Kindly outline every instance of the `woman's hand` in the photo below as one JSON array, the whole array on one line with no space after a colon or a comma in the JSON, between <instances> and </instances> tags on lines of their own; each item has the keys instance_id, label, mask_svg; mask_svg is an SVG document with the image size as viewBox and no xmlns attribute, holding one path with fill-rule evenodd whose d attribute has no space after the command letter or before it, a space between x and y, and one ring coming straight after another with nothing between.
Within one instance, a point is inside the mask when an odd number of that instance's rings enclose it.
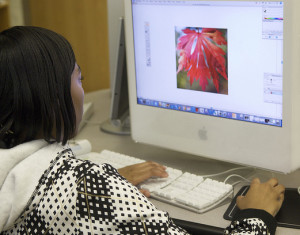
<instances>
[{"instance_id":1,"label":"woman's hand","mask_svg":"<svg viewBox=\"0 0 300 235\"><path fill-rule=\"evenodd\" d=\"M253 179L249 190L245 196L239 196L237 199L237 206L241 209L261 209L266 211L273 216L277 214L282 205L284 199L284 195L285 189L283 185L278 185L278 179L272 178L268 181L262 184L259 179Z\"/></svg>"},{"instance_id":2,"label":"woman's hand","mask_svg":"<svg viewBox=\"0 0 300 235\"><path fill-rule=\"evenodd\" d=\"M164 178L168 177L168 173L166 171L166 167L159 164L155 162L149 161L141 163L132 165L122 168L118 169L118 172L124 177L131 183L134 185L137 185L142 182L152 177L157 177ZM144 189L140 189L140 190L144 195L148 197L150 196L150 192L149 191Z\"/></svg>"}]
</instances>

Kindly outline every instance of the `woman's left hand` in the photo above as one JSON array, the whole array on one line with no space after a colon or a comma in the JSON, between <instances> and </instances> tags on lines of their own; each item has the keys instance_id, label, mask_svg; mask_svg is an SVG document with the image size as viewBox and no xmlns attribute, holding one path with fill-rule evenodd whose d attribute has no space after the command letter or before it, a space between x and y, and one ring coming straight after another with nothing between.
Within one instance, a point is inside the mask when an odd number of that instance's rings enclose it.
<instances>
[{"instance_id":1,"label":"woman's left hand","mask_svg":"<svg viewBox=\"0 0 300 235\"><path fill-rule=\"evenodd\" d=\"M166 167L155 162L149 161L146 162L140 163L121 168L118 169L118 172L124 177L131 183L136 186L137 185L146 180L152 177L168 178L168 174L166 171ZM144 189L140 189L140 190L144 195L148 197L150 196L150 192L149 191Z\"/></svg>"}]
</instances>

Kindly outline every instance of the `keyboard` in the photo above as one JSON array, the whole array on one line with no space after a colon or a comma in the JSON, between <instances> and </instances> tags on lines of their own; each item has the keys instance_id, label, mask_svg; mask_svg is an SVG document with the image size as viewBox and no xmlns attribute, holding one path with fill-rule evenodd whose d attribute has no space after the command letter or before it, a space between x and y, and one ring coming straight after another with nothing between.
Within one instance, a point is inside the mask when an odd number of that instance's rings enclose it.
<instances>
[{"instance_id":1,"label":"keyboard","mask_svg":"<svg viewBox=\"0 0 300 235\"><path fill-rule=\"evenodd\" d=\"M233 186L210 178L204 178L201 176L182 171L174 168L167 167L166 171L168 172L169 176L168 178L151 178L138 185L138 188L146 189L151 192L151 197L158 200L183 208L199 213L203 213L218 206L227 199L233 197ZM144 160L107 150L104 150L99 153L92 152L86 155L84 159L93 161L98 164L107 163L118 169L130 165L144 162Z\"/></svg>"}]
</instances>

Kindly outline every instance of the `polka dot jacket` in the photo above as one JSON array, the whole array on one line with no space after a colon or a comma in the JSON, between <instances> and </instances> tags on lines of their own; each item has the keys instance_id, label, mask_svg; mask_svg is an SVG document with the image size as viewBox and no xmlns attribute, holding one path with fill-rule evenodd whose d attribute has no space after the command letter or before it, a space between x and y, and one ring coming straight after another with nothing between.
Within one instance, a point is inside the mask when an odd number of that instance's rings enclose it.
<instances>
[{"instance_id":1,"label":"polka dot jacket","mask_svg":"<svg viewBox=\"0 0 300 235\"><path fill-rule=\"evenodd\" d=\"M77 160L70 149L65 149L59 153L42 176L26 207L19 217L12 226L0 234L118 234L188 234L187 232L174 224L168 213L159 210L145 197L141 194L137 188L129 183L111 166L107 164L97 165L89 161ZM260 218L256 217L249 219L247 211L229 225L223 234L273 234L266 225L267 220L263 217Z\"/></svg>"}]
</instances>

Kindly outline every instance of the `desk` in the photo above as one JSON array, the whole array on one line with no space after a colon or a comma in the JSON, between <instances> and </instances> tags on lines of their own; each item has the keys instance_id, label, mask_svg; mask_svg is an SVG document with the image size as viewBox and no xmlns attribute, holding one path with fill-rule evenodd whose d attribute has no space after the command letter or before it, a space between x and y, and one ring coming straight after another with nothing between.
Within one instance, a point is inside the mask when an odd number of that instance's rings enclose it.
<instances>
[{"instance_id":1,"label":"desk","mask_svg":"<svg viewBox=\"0 0 300 235\"><path fill-rule=\"evenodd\" d=\"M101 123L108 119L110 111L110 90L101 90L86 94L85 102L93 102L94 108L94 114L76 137L76 139L88 139L92 145L92 151L99 152L104 149L106 149L122 153L128 155L147 160L152 160L171 167L197 174L213 174L237 167L237 165L194 156L194 155L179 153L179 152L139 143L135 143L130 136L121 136L109 134L100 131L99 127ZM162 210L168 211L171 217L190 221L224 228L229 225L229 221L223 219L223 215L229 204L228 203L203 214L199 214L152 199L150 199L156 207ZM288 187L296 187L300 186L300 169L288 175L277 174L261 170L255 170L255 172L247 172L247 178L251 175L258 175L263 181L273 176L277 177L281 183ZM278 227L276 234L293 235L298 234L300 235L300 230Z\"/></svg>"}]
</instances>

